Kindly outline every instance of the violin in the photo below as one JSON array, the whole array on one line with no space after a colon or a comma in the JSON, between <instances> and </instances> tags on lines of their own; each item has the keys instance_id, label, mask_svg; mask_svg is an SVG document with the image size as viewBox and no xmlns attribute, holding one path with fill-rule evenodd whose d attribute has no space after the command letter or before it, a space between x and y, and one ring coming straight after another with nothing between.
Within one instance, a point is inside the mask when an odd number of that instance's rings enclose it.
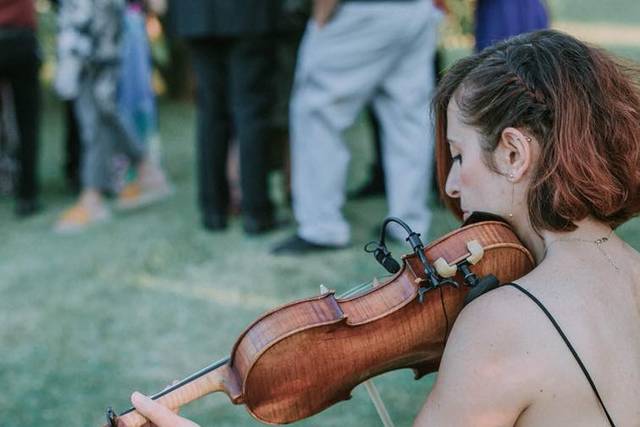
<instances>
[{"instance_id":1,"label":"violin","mask_svg":"<svg viewBox=\"0 0 640 427\"><path fill-rule=\"evenodd\" d=\"M392 370L412 368L417 379L438 369L448 335L455 319L467 302L500 284L514 281L534 269L534 258L505 221L495 216L474 214L462 226L424 247L417 234L406 227L413 252L403 256L399 264L393 259L384 242L384 230L388 222L403 222L393 218L385 220L380 240L366 247L386 269L395 274L381 283L337 298L334 291L286 304L263 314L240 334L229 356L197 372L171 387L150 397L173 410L213 392L224 392L234 404L244 404L249 413L259 421L269 424L285 424L309 417L341 401L349 399L354 388L366 380ZM139 427L148 421L136 411L130 409L118 415L110 408L107 412L108 426Z\"/></svg>"}]
</instances>

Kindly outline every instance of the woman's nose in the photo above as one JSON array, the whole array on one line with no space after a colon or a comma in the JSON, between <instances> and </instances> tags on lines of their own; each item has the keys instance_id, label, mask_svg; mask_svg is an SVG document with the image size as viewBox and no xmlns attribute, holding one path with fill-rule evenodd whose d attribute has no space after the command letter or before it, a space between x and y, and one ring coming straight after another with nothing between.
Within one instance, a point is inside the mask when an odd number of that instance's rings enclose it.
<instances>
[{"instance_id":1,"label":"woman's nose","mask_svg":"<svg viewBox=\"0 0 640 427\"><path fill-rule=\"evenodd\" d=\"M454 165L449 172L446 182L445 187L445 191L448 196L452 198L460 198L459 186L459 182L458 175L454 170L456 165Z\"/></svg>"}]
</instances>

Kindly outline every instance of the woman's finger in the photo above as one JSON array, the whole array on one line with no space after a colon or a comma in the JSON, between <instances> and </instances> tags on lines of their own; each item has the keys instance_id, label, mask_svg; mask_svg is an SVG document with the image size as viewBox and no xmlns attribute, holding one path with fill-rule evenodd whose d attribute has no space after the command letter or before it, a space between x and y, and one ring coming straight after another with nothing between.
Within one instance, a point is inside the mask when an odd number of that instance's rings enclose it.
<instances>
[{"instance_id":1,"label":"woman's finger","mask_svg":"<svg viewBox=\"0 0 640 427\"><path fill-rule=\"evenodd\" d=\"M132 403L138 412L151 421L155 425L159 427L196 427L196 424L177 415L170 409L135 391L131 397Z\"/></svg>"},{"instance_id":2,"label":"woman's finger","mask_svg":"<svg viewBox=\"0 0 640 427\"><path fill-rule=\"evenodd\" d=\"M174 379L171 384L168 384L163 390L163 391L168 389L178 383L179 383L179 380L175 379ZM158 427L153 424L154 423L148 422L141 426L142 427ZM180 409L181 408L174 408L176 409L171 409L174 413L178 414Z\"/></svg>"}]
</instances>

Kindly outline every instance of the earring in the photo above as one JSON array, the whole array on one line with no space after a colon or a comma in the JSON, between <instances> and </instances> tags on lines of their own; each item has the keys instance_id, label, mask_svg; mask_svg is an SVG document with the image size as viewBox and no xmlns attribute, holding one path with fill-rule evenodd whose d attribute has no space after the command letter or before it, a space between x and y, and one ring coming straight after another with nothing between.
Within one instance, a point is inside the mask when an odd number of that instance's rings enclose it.
<instances>
[{"instance_id":1,"label":"earring","mask_svg":"<svg viewBox=\"0 0 640 427\"><path fill-rule=\"evenodd\" d=\"M509 218L513 218L513 211L514 197L514 193L515 183L513 183L514 175L515 174L511 173L509 175L509 179L512 183L511 206L510 213L508 214Z\"/></svg>"}]
</instances>

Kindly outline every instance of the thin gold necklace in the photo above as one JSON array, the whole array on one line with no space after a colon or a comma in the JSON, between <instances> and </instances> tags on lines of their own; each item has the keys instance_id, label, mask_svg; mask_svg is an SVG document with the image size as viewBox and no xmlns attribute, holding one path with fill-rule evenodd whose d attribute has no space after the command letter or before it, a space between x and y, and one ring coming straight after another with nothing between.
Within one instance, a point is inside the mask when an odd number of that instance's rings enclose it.
<instances>
[{"instance_id":1,"label":"thin gold necklace","mask_svg":"<svg viewBox=\"0 0 640 427\"><path fill-rule=\"evenodd\" d=\"M597 248L614 268L616 272L620 272L620 268L616 264L606 251L604 250L603 245L608 242L613 233L613 229L608 236L604 236L593 240L584 239L580 238L573 238L559 239L552 241L545 247L544 256L546 259L547 250L554 244L560 242L569 242L573 241L586 243L595 244Z\"/></svg>"}]
</instances>

